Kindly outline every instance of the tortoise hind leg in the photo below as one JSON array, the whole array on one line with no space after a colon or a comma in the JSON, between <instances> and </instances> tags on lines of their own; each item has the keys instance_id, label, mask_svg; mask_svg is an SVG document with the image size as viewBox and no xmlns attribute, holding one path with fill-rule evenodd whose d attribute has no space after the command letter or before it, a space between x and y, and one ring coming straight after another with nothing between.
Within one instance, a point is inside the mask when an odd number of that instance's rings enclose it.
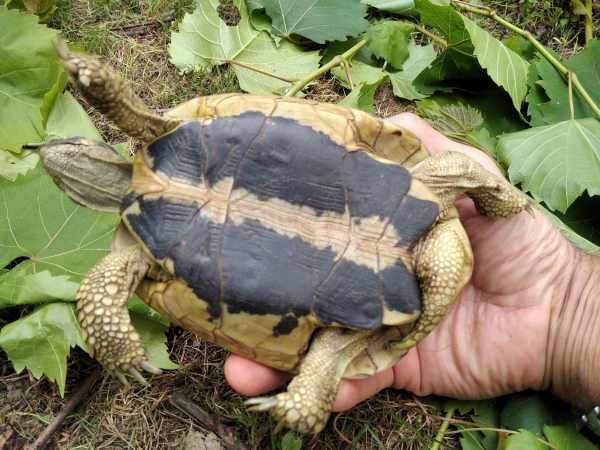
<instances>
[{"instance_id":1,"label":"tortoise hind leg","mask_svg":"<svg viewBox=\"0 0 600 450\"><path fill-rule=\"evenodd\" d=\"M288 385L287 392L280 393L272 397L261 397L251 399L245 402L254 411L269 411L281 424L298 431L306 433L317 433L324 428L331 412L331 408L337 394L339 385L348 365L364 350L370 341L371 333L358 331L345 330L337 328L326 328L318 331L310 346L308 351L299 368L299 372Z\"/></svg>"},{"instance_id":2,"label":"tortoise hind leg","mask_svg":"<svg viewBox=\"0 0 600 450\"><path fill-rule=\"evenodd\" d=\"M91 269L82 282L77 293L77 316L90 356L94 357L107 369L113 372L124 384L128 384L123 373L128 372L140 382L147 383L138 370L143 370L157 374L161 372L148 362L140 336L131 323L127 307L128 301L132 296L137 286L149 269L150 265L140 249L136 245L128 248L110 253Z\"/></svg>"},{"instance_id":3,"label":"tortoise hind leg","mask_svg":"<svg viewBox=\"0 0 600 450\"><path fill-rule=\"evenodd\" d=\"M415 271L420 284L422 299L422 312L412 331L401 340L390 344L393 350L397 352L403 352L414 346L424 338L443 319L448 309L457 298L461 290L471 277L473 258L467 235L456 217L439 223L415 248Z\"/></svg>"}]
</instances>

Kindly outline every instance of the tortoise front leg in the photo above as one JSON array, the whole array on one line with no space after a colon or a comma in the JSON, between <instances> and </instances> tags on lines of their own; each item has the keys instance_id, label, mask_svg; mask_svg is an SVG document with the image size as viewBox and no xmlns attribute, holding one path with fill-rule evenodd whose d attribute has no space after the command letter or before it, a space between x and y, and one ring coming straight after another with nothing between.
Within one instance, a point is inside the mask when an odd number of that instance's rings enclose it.
<instances>
[{"instance_id":1,"label":"tortoise front leg","mask_svg":"<svg viewBox=\"0 0 600 450\"><path fill-rule=\"evenodd\" d=\"M304 433L317 433L323 429L326 424L331 412L331 408L336 397L340 382L348 366L366 347L375 337L373 333L335 328L328 328L319 330L299 368L299 372L288 385L287 390L272 397L262 397L250 399L245 403L254 411L270 411L280 424Z\"/></svg>"},{"instance_id":2,"label":"tortoise front leg","mask_svg":"<svg viewBox=\"0 0 600 450\"><path fill-rule=\"evenodd\" d=\"M430 333L433 329L445 316L448 309L455 301L461 290L468 281L472 273L473 257L468 238L457 218L452 218L438 224L415 248L415 272L420 284L422 303L422 311L412 331L400 341L389 344L395 351L403 352L414 346Z\"/></svg>"},{"instance_id":3,"label":"tortoise front leg","mask_svg":"<svg viewBox=\"0 0 600 450\"><path fill-rule=\"evenodd\" d=\"M151 266L142 252L136 245L128 248L110 253L91 269L80 285L77 294L77 316L90 356L94 357L107 369L114 372L121 382L128 384L123 373L128 372L140 382L147 383L138 370L143 370L155 374L162 372L149 363L140 337L132 325L126 305L140 282L145 276Z\"/></svg>"},{"instance_id":4,"label":"tortoise front leg","mask_svg":"<svg viewBox=\"0 0 600 450\"><path fill-rule=\"evenodd\" d=\"M472 198L478 211L482 214L491 217L509 217L531 207L529 198L516 188L500 177L490 172L473 159L461 153L449 151L432 156L411 169L415 178L422 182L439 197L442 203L441 218L445 218L448 211L453 209L454 201L465 192Z\"/></svg>"}]
</instances>

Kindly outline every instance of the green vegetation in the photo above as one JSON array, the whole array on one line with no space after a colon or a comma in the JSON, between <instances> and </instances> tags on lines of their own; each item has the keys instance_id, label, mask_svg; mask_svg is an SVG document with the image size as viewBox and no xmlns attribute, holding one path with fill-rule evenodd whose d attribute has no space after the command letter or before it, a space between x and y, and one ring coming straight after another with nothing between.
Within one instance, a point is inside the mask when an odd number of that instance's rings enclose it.
<instances>
[{"instance_id":1,"label":"green vegetation","mask_svg":"<svg viewBox=\"0 0 600 450\"><path fill-rule=\"evenodd\" d=\"M96 366L84 352L71 301L81 277L107 250L117 217L84 209L66 199L40 167L36 147L52 138L78 135L103 139L131 153L137 146L93 111L79 105L77 92L64 91L67 79L54 54L51 40L60 34L75 48L105 56L133 85L150 106L161 112L190 97L236 91L301 95L321 101L337 102L384 116L405 110L416 111L446 134L480 148L496 159L511 181L530 193L577 246L594 253L600 244L600 134L600 42L592 39L598 13L589 0L568 2L491 0L477 6L456 0L300 0L290 3L267 0L102 0L87 2L64 0L8 0L0 8L0 212L0 350L0 438L17 448L33 439L61 408L64 401ZM207 410L227 419L250 448L299 449L403 449L437 448L490 449L596 448L576 427L573 413L545 395L525 393L491 401L462 402L440 399L421 400L389 390L349 412L337 415L321 435L311 438L276 432L270 418L246 413L241 398L224 385L221 364L225 352L180 330L167 330L166 322L137 299L132 302L132 314L156 365L180 369L152 379L152 386L126 389L106 378L86 407L71 415L52 441L53 448L177 448L193 422L167 403L168 394L180 388Z\"/></svg>"}]
</instances>

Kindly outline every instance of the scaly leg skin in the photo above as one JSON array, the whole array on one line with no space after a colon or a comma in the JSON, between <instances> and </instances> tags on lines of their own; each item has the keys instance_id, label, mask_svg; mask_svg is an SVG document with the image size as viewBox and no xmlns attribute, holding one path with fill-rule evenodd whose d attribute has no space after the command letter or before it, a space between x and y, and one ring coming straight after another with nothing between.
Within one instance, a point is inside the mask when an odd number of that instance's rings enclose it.
<instances>
[{"instance_id":1,"label":"scaly leg skin","mask_svg":"<svg viewBox=\"0 0 600 450\"><path fill-rule=\"evenodd\" d=\"M139 139L145 143L149 143L164 134L176 128L181 122L180 120L165 118L151 111L133 91L128 83L108 65L103 63L97 58L86 55L72 55L63 41L58 41L55 45L56 50L72 80L81 90L86 99L123 131L129 135Z\"/></svg>"},{"instance_id":2,"label":"scaly leg skin","mask_svg":"<svg viewBox=\"0 0 600 450\"><path fill-rule=\"evenodd\" d=\"M466 192L473 199L479 213L492 217L509 217L531 208L531 203L528 197L516 188L498 176L490 172L473 159L461 153L448 151L431 157L420 163L412 169L413 175L425 184L440 198L442 205L440 215L443 219L447 211L454 203L459 196Z\"/></svg>"},{"instance_id":3,"label":"scaly leg skin","mask_svg":"<svg viewBox=\"0 0 600 450\"><path fill-rule=\"evenodd\" d=\"M453 218L438 224L418 245L415 249L415 271L420 284L422 300L422 312L412 331L400 341L389 343L394 351L405 351L414 346L430 333L433 329L443 318L471 276L473 258L467 236L457 219Z\"/></svg>"},{"instance_id":4,"label":"scaly leg skin","mask_svg":"<svg viewBox=\"0 0 600 450\"><path fill-rule=\"evenodd\" d=\"M124 374L129 373L141 383L148 384L139 371L140 369L157 375L162 372L149 363L140 337L132 325L126 304L149 269L150 265L140 249L136 245L128 248L110 253L91 269L80 285L77 294L77 316L90 356L94 357L107 369L115 374L123 384L128 384Z\"/></svg>"},{"instance_id":5,"label":"scaly leg skin","mask_svg":"<svg viewBox=\"0 0 600 450\"><path fill-rule=\"evenodd\" d=\"M299 368L299 372L288 385L287 391L271 397L262 397L250 399L246 403L251 411L269 411L278 420L279 424L303 433L317 433L324 428L331 412L331 407L337 394L339 384L349 363L364 350L371 340L371 333L333 328L319 330Z\"/></svg>"}]
</instances>

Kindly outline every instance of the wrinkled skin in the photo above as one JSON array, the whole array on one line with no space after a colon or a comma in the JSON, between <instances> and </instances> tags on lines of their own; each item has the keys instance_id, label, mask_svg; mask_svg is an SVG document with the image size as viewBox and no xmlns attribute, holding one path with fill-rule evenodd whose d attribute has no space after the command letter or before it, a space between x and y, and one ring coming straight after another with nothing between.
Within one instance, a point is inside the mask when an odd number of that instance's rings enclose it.
<instances>
[{"instance_id":1,"label":"wrinkled skin","mask_svg":"<svg viewBox=\"0 0 600 450\"><path fill-rule=\"evenodd\" d=\"M474 274L451 311L437 328L392 368L362 380L343 380L334 407L335 412L345 410L390 386L422 395L435 394L464 399L488 398L526 389L542 389L548 387L548 361L551 312L565 295L574 265L575 251L538 209L531 214L522 214L506 220L494 220L478 215L470 198L462 198L457 203L463 224L470 238L475 258ZM240 393L251 396L261 394L283 384L288 379L286 375L233 354L226 362L225 375L231 386ZM432 154L447 150L460 151L470 156L492 172L499 173L494 161L478 150L449 140L413 114L402 114L389 120L416 133Z\"/></svg>"}]
</instances>

